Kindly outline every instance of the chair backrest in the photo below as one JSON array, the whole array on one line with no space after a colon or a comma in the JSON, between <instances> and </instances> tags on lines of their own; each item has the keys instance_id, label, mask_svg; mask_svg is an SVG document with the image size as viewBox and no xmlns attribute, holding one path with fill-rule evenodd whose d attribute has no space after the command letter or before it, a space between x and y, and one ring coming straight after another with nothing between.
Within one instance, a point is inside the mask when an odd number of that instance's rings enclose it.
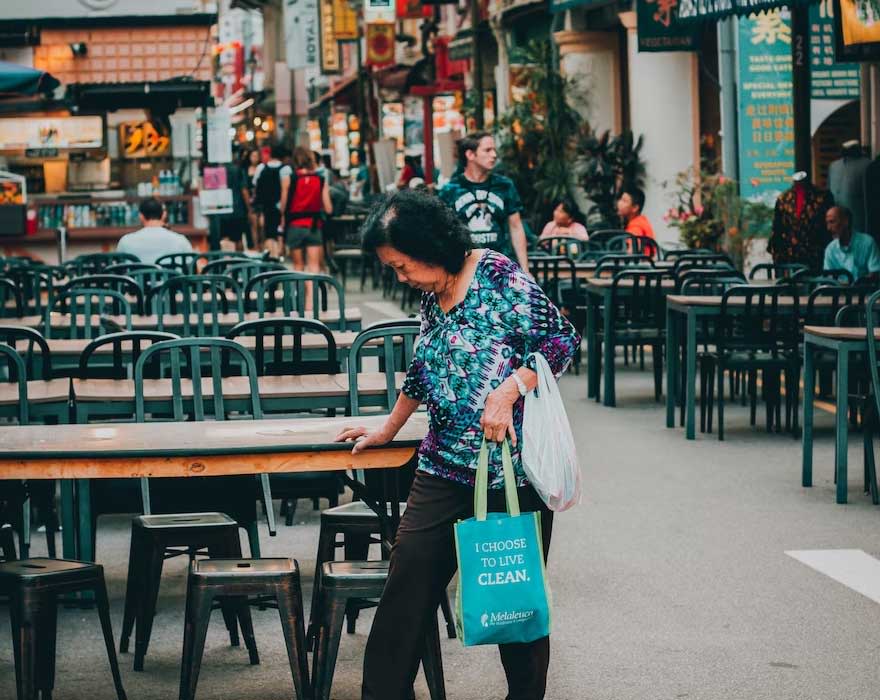
<instances>
[{"instance_id":1,"label":"chair backrest","mask_svg":"<svg viewBox=\"0 0 880 700\"><path fill-rule=\"evenodd\" d=\"M590 235L590 242L598 246L605 246L609 241L622 236L629 236L630 234L621 229L603 229L594 231Z\"/></svg>"},{"instance_id":2,"label":"chair backrest","mask_svg":"<svg viewBox=\"0 0 880 700\"><path fill-rule=\"evenodd\" d=\"M529 271L546 295L560 308L563 304L563 292L567 289L577 294L579 290L576 266L574 262L570 257L561 255L541 256L529 258Z\"/></svg>"},{"instance_id":3,"label":"chair backrest","mask_svg":"<svg viewBox=\"0 0 880 700\"><path fill-rule=\"evenodd\" d=\"M854 284L855 280L850 270L839 268L837 269L827 269L822 271L821 277L826 278L833 279L835 284ZM792 275L792 279L798 279L801 275L805 276L809 275L809 271L800 271Z\"/></svg>"},{"instance_id":4,"label":"chair backrest","mask_svg":"<svg viewBox=\"0 0 880 700\"><path fill-rule=\"evenodd\" d=\"M537 248L553 256L566 256L576 260L586 248L586 242L569 236L555 236L546 238L538 239Z\"/></svg>"},{"instance_id":5,"label":"chair backrest","mask_svg":"<svg viewBox=\"0 0 880 700\"><path fill-rule=\"evenodd\" d=\"M18 387L18 421L20 425L25 425L29 422L28 407L28 389L27 385L28 377L24 362L15 349L7 345L0 345L0 367L6 364L6 372L0 372L0 380L5 375L9 383L16 383Z\"/></svg>"},{"instance_id":6,"label":"chair backrest","mask_svg":"<svg viewBox=\"0 0 880 700\"><path fill-rule=\"evenodd\" d=\"M11 280L4 277L0 277L0 318L21 318L24 314L24 307L23 296L20 288Z\"/></svg>"},{"instance_id":7,"label":"chair backrest","mask_svg":"<svg viewBox=\"0 0 880 700\"><path fill-rule=\"evenodd\" d=\"M81 379L129 379L133 377L133 369L143 351L150 345L154 343L177 339L177 335L156 331L125 331L100 336L86 346L80 356L77 375ZM160 377L160 369L157 362L144 367L144 376L155 378ZM110 352L98 352L110 345Z\"/></svg>"},{"instance_id":8,"label":"chair backrest","mask_svg":"<svg viewBox=\"0 0 880 700\"><path fill-rule=\"evenodd\" d=\"M314 374L335 374L340 372L336 343L332 332L322 322L312 319L290 318L264 318L240 323L230 330L226 337L231 340L247 337L254 337L254 348L252 352L255 362L257 373L261 376L276 376ZM324 345L320 348L308 348L308 358L304 358L303 335L317 335L323 337Z\"/></svg>"},{"instance_id":9,"label":"chair backrest","mask_svg":"<svg viewBox=\"0 0 880 700\"><path fill-rule=\"evenodd\" d=\"M182 275L190 275L196 273L197 263L203 254L196 252L184 252L178 253L165 254L156 259L155 263L161 267L176 271Z\"/></svg>"},{"instance_id":10,"label":"chair backrest","mask_svg":"<svg viewBox=\"0 0 880 700\"><path fill-rule=\"evenodd\" d=\"M624 232L613 237L604 242L606 250L612 253L634 253L633 246L638 244L633 242L636 237L636 235Z\"/></svg>"},{"instance_id":11,"label":"chair backrest","mask_svg":"<svg viewBox=\"0 0 880 700\"><path fill-rule=\"evenodd\" d=\"M98 274L91 274L73 278L58 290L59 298L64 298L66 290L75 288L82 289L102 289L115 291L125 296L133 306L133 313L144 314L144 292L140 284L133 278L127 275L100 273Z\"/></svg>"},{"instance_id":12,"label":"chair backrest","mask_svg":"<svg viewBox=\"0 0 880 700\"><path fill-rule=\"evenodd\" d=\"M180 275L178 271L154 264L142 263L124 263L107 267L104 273L124 275L129 277L137 283L146 297L152 289L159 286L172 277ZM151 313L149 308L145 306L144 313Z\"/></svg>"},{"instance_id":13,"label":"chair backrest","mask_svg":"<svg viewBox=\"0 0 880 700\"><path fill-rule=\"evenodd\" d=\"M233 264L226 266L224 274L236 280L242 289L246 288L251 279L257 275L266 272L278 272L287 270L283 263L260 260L251 260L243 261L237 258ZM211 263L201 270L204 275L212 263Z\"/></svg>"},{"instance_id":14,"label":"chair backrest","mask_svg":"<svg viewBox=\"0 0 880 700\"><path fill-rule=\"evenodd\" d=\"M331 291L335 292L340 319L337 330L344 331L346 326L345 311L345 292L340 282L329 275L279 271L260 273L252 278L245 289L244 297L247 301L249 310L255 311L260 315L281 311L286 315L296 314L306 316L306 300L310 284L312 308L309 314L316 319L320 319L320 311L328 309L328 297Z\"/></svg>"},{"instance_id":15,"label":"chair backrest","mask_svg":"<svg viewBox=\"0 0 880 700\"><path fill-rule=\"evenodd\" d=\"M139 258L129 253L111 252L80 255L65 264L68 271L69 276L74 277L99 273L109 266L121 263L130 262L139 262Z\"/></svg>"},{"instance_id":16,"label":"chair backrest","mask_svg":"<svg viewBox=\"0 0 880 700\"><path fill-rule=\"evenodd\" d=\"M231 251L215 250L200 253L190 274L205 272L204 267L216 261L221 260L229 261L229 264L235 264L231 261L242 261L255 259L243 252L237 251ZM210 271L206 274L217 274Z\"/></svg>"},{"instance_id":17,"label":"chair backrest","mask_svg":"<svg viewBox=\"0 0 880 700\"><path fill-rule=\"evenodd\" d=\"M870 371L873 397L876 409L880 416L880 373L878 373L878 342L875 335L880 327L877 315L880 310L880 291L875 291L866 302L867 355L866 360Z\"/></svg>"},{"instance_id":18,"label":"chair backrest","mask_svg":"<svg viewBox=\"0 0 880 700\"><path fill-rule=\"evenodd\" d=\"M168 316L182 314L183 318L181 336L222 336L220 318L221 314L236 313L239 321L243 320L243 306L240 287L232 278L222 275L182 275L170 278L164 284L150 291L149 303L158 317L158 329L164 331L168 326L169 321Z\"/></svg>"},{"instance_id":19,"label":"chair backrest","mask_svg":"<svg viewBox=\"0 0 880 700\"><path fill-rule=\"evenodd\" d=\"M720 352L732 350L768 352L777 357L782 352L794 353L800 344L800 323L799 298L794 287L783 285L759 284L733 286L723 293L717 328L717 342Z\"/></svg>"},{"instance_id":20,"label":"chair backrest","mask_svg":"<svg viewBox=\"0 0 880 700\"><path fill-rule=\"evenodd\" d=\"M52 361L50 349L43 335L37 330L20 326L0 326L0 343L15 349L24 362L26 372L28 379L37 379L48 380L53 378Z\"/></svg>"},{"instance_id":21,"label":"chair backrest","mask_svg":"<svg viewBox=\"0 0 880 700\"><path fill-rule=\"evenodd\" d=\"M634 235L630 240L630 248L631 252L646 255L653 259L658 258L660 250L658 245L654 239L647 236Z\"/></svg>"},{"instance_id":22,"label":"chair backrest","mask_svg":"<svg viewBox=\"0 0 880 700\"><path fill-rule=\"evenodd\" d=\"M877 287L858 285L844 285L827 284L818 286L809 293L804 319L805 325L832 325L840 309L845 306L865 307L866 301Z\"/></svg>"},{"instance_id":23,"label":"chair backrest","mask_svg":"<svg viewBox=\"0 0 880 700\"><path fill-rule=\"evenodd\" d=\"M215 420L225 420L227 416L226 402L223 389L223 355L229 353L242 368L241 374L249 379L249 407L242 412L256 419L263 418L256 368L252 354L239 344L224 338L203 338L182 338L157 342L142 351L135 365L134 377L135 389L135 417L138 422L146 422L144 380L147 376L147 368L156 363L171 380L172 421L184 421L191 415L195 421L204 420L207 414L212 414ZM205 396L201 378L211 379L211 397ZM184 380L191 380L192 399L184 398ZM191 412L186 411L187 404L191 405Z\"/></svg>"},{"instance_id":24,"label":"chair backrest","mask_svg":"<svg viewBox=\"0 0 880 700\"><path fill-rule=\"evenodd\" d=\"M652 259L646 255L636 254L609 254L602 257L598 262L595 274L596 277L602 277L604 273L609 273L613 276L617 271L626 267L643 266L654 267L654 263Z\"/></svg>"},{"instance_id":25,"label":"chair backrest","mask_svg":"<svg viewBox=\"0 0 880 700\"><path fill-rule=\"evenodd\" d=\"M808 266L796 263L761 263L754 266L749 273L749 280L773 280L783 278L787 278L797 273L805 270L809 270Z\"/></svg>"},{"instance_id":26,"label":"chair backrest","mask_svg":"<svg viewBox=\"0 0 880 700\"><path fill-rule=\"evenodd\" d=\"M724 254L713 254L687 254L679 256L673 265L673 273L677 276L687 270L703 268L706 269L717 269L735 271L735 267L729 257Z\"/></svg>"},{"instance_id":27,"label":"chair backrest","mask_svg":"<svg viewBox=\"0 0 880 700\"><path fill-rule=\"evenodd\" d=\"M694 257L702 255L714 255L718 254L717 252L709 249L683 248L663 248L662 251L664 260L674 262L686 256Z\"/></svg>"},{"instance_id":28,"label":"chair backrest","mask_svg":"<svg viewBox=\"0 0 880 700\"><path fill-rule=\"evenodd\" d=\"M419 328L410 322L403 325L373 328L361 331L356 338L349 351L348 364L349 403L352 417L360 414L360 398L358 392L358 374L360 370L365 349L374 350L373 346L378 342L378 353L381 368L385 375L385 408L388 412L392 409L397 399L397 391L396 372L406 372L412 360L416 338L419 334Z\"/></svg>"},{"instance_id":29,"label":"chair backrest","mask_svg":"<svg viewBox=\"0 0 880 700\"><path fill-rule=\"evenodd\" d=\"M664 281L674 279L668 271L645 268L623 268L614 274L612 284L610 309L604 313L614 313L615 325L631 328L642 328L661 329L665 324L665 296ZM621 292L625 287L626 293Z\"/></svg>"},{"instance_id":30,"label":"chair backrest","mask_svg":"<svg viewBox=\"0 0 880 700\"><path fill-rule=\"evenodd\" d=\"M125 329L130 331L132 320L132 309L128 298L120 292L110 289L69 287L58 293L51 310L47 310L44 327L46 337L63 337L87 339L95 338L103 334L102 316L123 316L125 321ZM64 329L52 327L52 313L67 314L68 324Z\"/></svg>"},{"instance_id":31,"label":"chair backrest","mask_svg":"<svg viewBox=\"0 0 880 700\"><path fill-rule=\"evenodd\" d=\"M385 328L404 327L413 327L420 330L421 324L421 319L414 317L406 317L408 318L392 319L388 319L372 323L363 329L363 332Z\"/></svg>"},{"instance_id":32,"label":"chair backrest","mask_svg":"<svg viewBox=\"0 0 880 700\"><path fill-rule=\"evenodd\" d=\"M22 296L22 315L43 315L46 309L51 306L54 300L54 284L52 275L48 269L36 266L26 266L22 265L9 268L2 273L2 277L12 282L19 290Z\"/></svg>"},{"instance_id":33,"label":"chair backrest","mask_svg":"<svg viewBox=\"0 0 880 700\"><path fill-rule=\"evenodd\" d=\"M723 269L701 268L685 269L680 275L676 276L676 284L680 294L692 296L722 296L727 289L733 286L745 284L746 280L742 274L736 271Z\"/></svg>"}]
</instances>

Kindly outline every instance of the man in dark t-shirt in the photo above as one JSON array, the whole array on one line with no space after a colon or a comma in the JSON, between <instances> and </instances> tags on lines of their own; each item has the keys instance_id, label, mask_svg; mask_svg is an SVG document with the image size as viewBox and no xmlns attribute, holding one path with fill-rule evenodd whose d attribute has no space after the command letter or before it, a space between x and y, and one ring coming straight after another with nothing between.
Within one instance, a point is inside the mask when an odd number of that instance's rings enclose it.
<instances>
[{"instance_id":1,"label":"man in dark t-shirt","mask_svg":"<svg viewBox=\"0 0 880 700\"><path fill-rule=\"evenodd\" d=\"M518 262L522 269L528 270L526 235L521 217L523 207L514 184L510 179L492 171L498 158L492 135L483 131L463 137L458 143L459 159L462 170L451 179L439 192L440 199L453 209L470 230L474 246L493 249Z\"/></svg>"}]
</instances>

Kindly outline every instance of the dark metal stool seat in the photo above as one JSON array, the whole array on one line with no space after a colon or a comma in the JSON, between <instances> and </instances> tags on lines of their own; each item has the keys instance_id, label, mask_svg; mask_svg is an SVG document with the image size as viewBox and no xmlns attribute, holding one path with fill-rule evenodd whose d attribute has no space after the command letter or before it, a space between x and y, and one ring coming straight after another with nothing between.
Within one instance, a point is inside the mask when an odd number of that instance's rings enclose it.
<instances>
[{"instance_id":1,"label":"dark metal stool seat","mask_svg":"<svg viewBox=\"0 0 880 700\"><path fill-rule=\"evenodd\" d=\"M368 557L370 544L380 544L380 522L376 513L364 501L356 500L349 503L330 508L321 513L318 549L316 559L314 581L307 638L310 648L313 648L317 630L317 611L321 593L321 575L323 564L336 559L335 549L344 547L344 557L346 561L365 561ZM350 602L346 613L348 633L355 633L358 612L365 607L372 607L373 603L360 603L353 598ZM455 638L456 634L454 621L448 599L444 597L440 602L449 638ZM405 503L401 503L401 512L405 511ZM342 542L337 541L338 535L342 535Z\"/></svg>"},{"instance_id":2,"label":"dark metal stool seat","mask_svg":"<svg viewBox=\"0 0 880 700\"><path fill-rule=\"evenodd\" d=\"M164 559L186 555L192 560L200 554L216 557L241 557L241 548L237 522L223 513L184 513L179 514L145 515L135 517L132 522L128 575L122 630L120 641L120 652L128 652L130 637L136 623L134 671L142 671L150 640L153 621L155 614ZM220 599L220 604L229 633L231 646L239 646L238 626L239 620L243 630L251 625L249 608L240 613L249 619L238 620L232 606ZM255 655L257 650L248 648Z\"/></svg>"},{"instance_id":3,"label":"dark metal stool seat","mask_svg":"<svg viewBox=\"0 0 880 700\"><path fill-rule=\"evenodd\" d=\"M180 700L193 700L199 675L213 601L221 595L234 604L242 621L242 632L251 654L251 664L259 664L252 626L246 627L240 611L248 610L247 620L250 625L249 606L251 602L265 607L267 599L273 600L278 609L297 700L310 699L310 691L304 629L302 601L298 565L295 560L284 558L244 559L242 558L197 560L192 562L188 582L184 639L180 684Z\"/></svg>"},{"instance_id":4,"label":"dark metal stool seat","mask_svg":"<svg viewBox=\"0 0 880 700\"><path fill-rule=\"evenodd\" d=\"M118 700L125 700L126 696L122 684L115 650L106 588L102 566L90 563L44 558L35 558L0 563L0 595L9 595L17 692L17 700L50 700L54 686L58 595L87 590L94 592L111 671Z\"/></svg>"},{"instance_id":5,"label":"dark metal stool seat","mask_svg":"<svg viewBox=\"0 0 880 700\"><path fill-rule=\"evenodd\" d=\"M346 610L351 599L381 598L388 574L389 563L385 561L335 561L324 563L322 567L322 590L318 608L317 635L312 674L315 700L329 700ZM422 663L431 699L442 700L446 699L438 625L436 615L431 615L431 624L427 635Z\"/></svg>"}]
</instances>

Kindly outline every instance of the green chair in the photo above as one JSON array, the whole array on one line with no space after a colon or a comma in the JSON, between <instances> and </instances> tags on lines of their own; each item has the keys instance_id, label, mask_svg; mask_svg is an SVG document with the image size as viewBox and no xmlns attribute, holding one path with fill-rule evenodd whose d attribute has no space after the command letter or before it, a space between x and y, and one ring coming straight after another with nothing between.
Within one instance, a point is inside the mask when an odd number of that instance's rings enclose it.
<instances>
[{"instance_id":1,"label":"green chair","mask_svg":"<svg viewBox=\"0 0 880 700\"><path fill-rule=\"evenodd\" d=\"M54 300L54 281L51 273L46 269L34 266L21 266L10 267L2 272L2 278L11 282L17 287L22 296L22 315L28 316L37 315L42 316L47 308L51 306Z\"/></svg>"},{"instance_id":2,"label":"green chair","mask_svg":"<svg viewBox=\"0 0 880 700\"><path fill-rule=\"evenodd\" d=\"M601 278L609 273L612 278L619 271L625 268L636 267L654 268L654 261L649 256L635 253L609 253L601 258L598 262L594 277Z\"/></svg>"},{"instance_id":3,"label":"green chair","mask_svg":"<svg viewBox=\"0 0 880 700\"><path fill-rule=\"evenodd\" d=\"M22 480L1 480L0 485L0 522L5 521L12 525L18 534L21 557L26 559L29 555L31 528L31 505L26 482ZM0 378L5 376L7 382L17 385L18 405L16 420L18 425L29 425L29 409L27 379L27 373L24 362L14 347L0 343Z\"/></svg>"},{"instance_id":4,"label":"green chair","mask_svg":"<svg viewBox=\"0 0 880 700\"><path fill-rule=\"evenodd\" d=\"M268 272L259 274L252 278L245 289L244 297L248 302L248 310L256 311L260 316L281 312L285 315L296 314L303 317L310 316L317 320L321 320L321 313L333 308L328 301L331 291L335 293L339 318L333 321L324 321L329 328L340 331L357 330L352 323L346 320L345 309L345 292L340 282L334 278L327 275L296 272ZM306 311L307 296L310 296L312 310Z\"/></svg>"},{"instance_id":5,"label":"green chair","mask_svg":"<svg viewBox=\"0 0 880 700\"><path fill-rule=\"evenodd\" d=\"M380 367L385 377L385 401L381 407L383 411L390 412L397 400L398 391L397 382L397 374L406 371L412 360L416 340L420 329L411 323L391 326L375 326L360 332L350 347L347 366L349 393L349 409L352 416L361 414L361 402L358 390L358 375L361 370L364 354L378 354ZM378 344L378 348L371 347Z\"/></svg>"},{"instance_id":6,"label":"green chair","mask_svg":"<svg viewBox=\"0 0 880 700\"><path fill-rule=\"evenodd\" d=\"M189 275L197 273L197 262L202 258L203 254L198 252L187 252L183 253L175 253L163 255L156 259L155 264L159 266L176 272L182 275Z\"/></svg>"},{"instance_id":7,"label":"green chair","mask_svg":"<svg viewBox=\"0 0 880 700\"><path fill-rule=\"evenodd\" d=\"M223 335L220 315L232 313L237 314L239 323L243 318L243 306L240 287L233 279L224 275L183 275L171 278L157 288L153 289L148 296L148 302L158 317L158 330L169 330L169 315L183 314L181 336L209 336L218 337Z\"/></svg>"},{"instance_id":8,"label":"green chair","mask_svg":"<svg viewBox=\"0 0 880 700\"><path fill-rule=\"evenodd\" d=\"M247 260L235 259L232 264L226 265L223 274L232 277L244 290L251 279L257 275L266 272L282 272L287 270L283 263L263 260ZM202 270L203 274L207 272L209 267L215 263L211 263Z\"/></svg>"},{"instance_id":9,"label":"green chair","mask_svg":"<svg viewBox=\"0 0 880 700\"><path fill-rule=\"evenodd\" d=\"M178 276L180 272L153 264L141 263L124 263L108 267L105 271L106 274L118 274L128 276L136 282L146 297L151 290L160 286L172 277ZM145 303L143 313L147 314L154 313Z\"/></svg>"},{"instance_id":10,"label":"green chair","mask_svg":"<svg viewBox=\"0 0 880 700\"><path fill-rule=\"evenodd\" d=\"M554 236L540 239L537 244L537 251L541 251L553 256L565 256L576 260L585 249L585 241L569 236Z\"/></svg>"},{"instance_id":11,"label":"green chair","mask_svg":"<svg viewBox=\"0 0 880 700\"><path fill-rule=\"evenodd\" d=\"M229 353L244 369L243 376L248 377L250 389L249 414L252 419L263 419L256 366L250 353L237 343L228 339L202 337L171 340L155 343L142 352L135 365L135 418L137 422L146 422L144 386L145 371L158 357L166 375L170 375L172 390L168 416L175 421L204 421L209 414L216 420L226 420L228 416L223 390L223 355ZM227 513L248 531L252 557L260 557L256 510L257 482L252 476L141 479L143 514L217 511ZM275 536L275 524L269 476L263 472L259 477L270 534ZM184 398L183 379L191 379L192 397ZM204 395L201 377L211 381L211 396Z\"/></svg>"},{"instance_id":12,"label":"green chair","mask_svg":"<svg viewBox=\"0 0 880 700\"><path fill-rule=\"evenodd\" d=\"M133 254L116 252L106 252L102 253L97 253L81 255L72 260L65 263L64 266L67 269L69 277L77 277L85 275L100 273L106 268L112 265L127 262L139 262L139 258Z\"/></svg>"},{"instance_id":13,"label":"green chair","mask_svg":"<svg viewBox=\"0 0 880 700\"><path fill-rule=\"evenodd\" d=\"M144 314L144 292L138 281L127 275L104 273L96 273L74 278L60 287L57 291L58 296L64 296L68 289L98 289L115 291L125 296L132 306L132 312L138 314Z\"/></svg>"},{"instance_id":14,"label":"green chair","mask_svg":"<svg viewBox=\"0 0 880 700\"><path fill-rule=\"evenodd\" d=\"M24 314L24 304L22 292L18 286L11 280L0 277L0 318L21 318Z\"/></svg>"},{"instance_id":15,"label":"green chair","mask_svg":"<svg viewBox=\"0 0 880 700\"><path fill-rule=\"evenodd\" d=\"M865 358L868 373L870 377L871 390L867 402L865 418L863 422L863 436L864 460L867 484L869 488L873 504L877 505L880 501L878 493L878 487L873 443L875 437L880 431L880 372L878 372L878 362L880 358L878 354L878 342L875 334L880 330L878 319L880 312L880 290L870 296L866 303L865 310L865 318L867 333L867 352Z\"/></svg>"},{"instance_id":16,"label":"green chair","mask_svg":"<svg viewBox=\"0 0 880 700\"><path fill-rule=\"evenodd\" d=\"M58 293L51 309L46 311L44 325L46 338L63 337L75 339L93 339L103 334L105 325L103 319L108 316L124 316L125 329L131 329L132 308L128 298L120 292L107 289L73 288ZM67 322L64 327L52 328L52 313L65 314Z\"/></svg>"},{"instance_id":17,"label":"green chair","mask_svg":"<svg viewBox=\"0 0 880 700\"><path fill-rule=\"evenodd\" d=\"M758 281L777 280L783 278L788 278L798 273L810 270L807 265L792 263L761 263L754 266L749 273L748 277L750 281Z\"/></svg>"}]
</instances>

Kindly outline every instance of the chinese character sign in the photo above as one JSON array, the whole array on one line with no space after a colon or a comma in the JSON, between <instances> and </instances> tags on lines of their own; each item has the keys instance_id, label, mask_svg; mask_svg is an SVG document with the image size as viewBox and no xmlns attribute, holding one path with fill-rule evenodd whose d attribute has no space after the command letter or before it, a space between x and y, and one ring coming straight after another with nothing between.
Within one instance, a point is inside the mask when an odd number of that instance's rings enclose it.
<instances>
[{"instance_id":1,"label":"chinese character sign","mask_svg":"<svg viewBox=\"0 0 880 700\"><path fill-rule=\"evenodd\" d=\"M820 3L809 7L811 76L811 95L813 99L860 99L860 71L857 63L835 63L834 27L834 0L823 0Z\"/></svg>"},{"instance_id":2,"label":"chinese character sign","mask_svg":"<svg viewBox=\"0 0 880 700\"><path fill-rule=\"evenodd\" d=\"M681 51L693 51L699 49L699 40L700 28L699 24L682 24L677 21L679 0L637 0L638 48L640 52Z\"/></svg>"},{"instance_id":3,"label":"chinese character sign","mask_svg":"<svg viewBox=\"0 0 880 700\"><path fill-rule=\"evenodd\" d=\"M739 150L741 193L747 199L773 201L778 194L787 188L794 165L794 126L791 60L791 29L786 17L779 9L738 19Z\"/></svg>"}]
</instances>

